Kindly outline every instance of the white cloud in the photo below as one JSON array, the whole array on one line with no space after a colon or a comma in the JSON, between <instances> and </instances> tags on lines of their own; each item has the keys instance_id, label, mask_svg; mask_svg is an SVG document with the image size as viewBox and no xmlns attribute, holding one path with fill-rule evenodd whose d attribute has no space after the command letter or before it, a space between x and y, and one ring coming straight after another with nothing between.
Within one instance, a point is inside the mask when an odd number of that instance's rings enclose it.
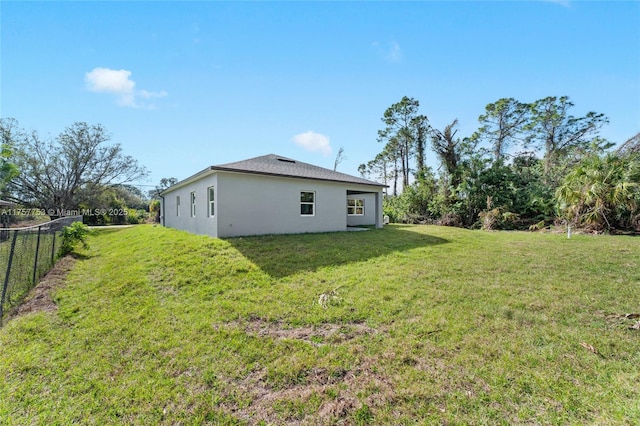
<instances>
[{"instance_id":1,"label":"white cloud","mask_svg":"<svg viewBox=\"0 0 640 426\"><path fill-rule=\"evenodd\" d=\"M543 1L557 4L566 8L570 8L571 7L571 3L570 0L543 0Z\"/></svg>"},{"instance_id":2,"label":"white cloud","mask_svg":"<svg viewBox=\"0 0 640 426\"><path fill-rule=\"evenodd\" d=\"M402 57L402 52L400 46L397 42L393 41L395 42L390 42L387 49L385 57L388 61L393 62L397 62L401 61Z\"/></svg>"},{"instance_id":3,"label":"white cloud","mask_svg":"<svg viewBox=\"0 0 640 426\"><path fill-rule=\"evenodd\" d=\"M167 92L163 90L159 92L152 92L144 90L140 90L138 93L139 96L145 99L158 98L160 98L168 96Z\"/></svg>"},{"instance_id":4,"label":"white cloud","mask_svg":"<svg viewBox=\"0 0 640 426\"><path fill-rule=\"evenodd\" d=\"M399 44L395 41L388 42L383 44L376 41L371 44L371 45L375 50L377 54L387 62L396 63L401 62L403 58L402 50Z\"/></svg>"},{"instance_id":5,"label":"white cloud","mask_svg":"<svg viewBox=\"0 0 640 426\"><path fill-rule=\"evenodd\" d=\"M312 131L308 131L294 136L292 141L299 146L309 151L314 152L320 152L322 155L327 156L331 155L332 149L330 145L329 138L321 134Z\"/></svg>"},{"instance_id":6,"label":"white cloud","mask_svg":"<svg viewBox=\"0 0 640 426\"><path fill-rule=\"evenodd\" d=\"M122 106L133 107L153 107L153 105L143 105L138 102L138 99L147 99L164 97L168 95L166 91L154 92L143 90L135 90L136 83L131 79L131 71L122 69L118 70L98 67L85 74L85 81L87 89L94 92L104 92L116 95L117 103Z\"/></svg>"},{"instance_id":7,"label":"white cloud","mask_svg":"<svg viewBox=\"0 0 640 426\"><path fill-rule=\"evenodd\" d=\"M135 82L130 79L131 72L126 70L114 70L106 68L94 68L92 71L85 74L85 80L88 90L96 92L105 92L117 94L119 104L125 106L136 106L134 92Z\"/></svg>"}]
</instances>

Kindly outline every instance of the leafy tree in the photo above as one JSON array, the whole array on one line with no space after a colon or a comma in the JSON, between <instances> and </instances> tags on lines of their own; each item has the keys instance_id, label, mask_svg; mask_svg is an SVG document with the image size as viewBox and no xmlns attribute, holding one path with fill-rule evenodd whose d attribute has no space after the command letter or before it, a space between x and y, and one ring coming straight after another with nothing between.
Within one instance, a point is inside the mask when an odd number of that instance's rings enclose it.
<instances>
[{"instance_id":1,"label":"leafy tree","mask_svg":"<svg viewBox=\"0 0 640 426\"><path fill-rule=\"evenodd\" d=\"M115 193L117 198L121 199L128 208L132 208L138 210L146 210L148 207L148 203L149 201L146 195L137 187L133 185L125 184L119 184L112 187Z\"/></svg>"},{"instance_id":2,"label":"leafy tree","mask_svg":"<svg viewBox=\"0 0 640 426\"><path fill-rule=\"evenodd\" d=\"M401 154L396 147L398 143L397 139L392 139L385 147L381 154L374 159L380 163L379 167L386 167L388 171L389 175L388 179L392 179L393 183L393 195L398 196L398 181L400 173L400 168L399 163L401 160Z\"/></svg>"},{"instance_id":3,"label":"leafy tree","mask_svg":"<svg viewBox=\"0 0 640 426\"><path fill-rule=\"evenodd\" d=\"M386 110L383 118L386 128L378 132L378 140L385 143L384 149L371 161L360 166L360 173L380 176L385 183L393 181L393 196L385 199L385 211L392 219L404 221L427 220L445 224L469 226L483 226L489 229L540 226L554 219L556 214L556 188L569 171L584 158L603 152L611 145L598 136L599 129L609 121L604 115L593 112L577 118L570 114L573 104L565 97L546 97L531 104L523 103L512 98L504 98L486 106L485 113L479 116L481 127L469 138L458 138L457 119L441 130L430 127L426 116L418 115L418 100L406 97ZM433 152L437 155L442 167L437 180L425 164L425 136L430 139ZM640 219L636 211L627 204L625 208L617 209L615 214L627 224ZM635 152L637 136L623 146L625 155ZM505 154L515 147L531 147L533 151L518 153L510 157ZM412 184L409 180L411 169L415 167L415 179ZM402 179L401 194L398 188L398 179ZM492 149L477 149L482 144ZM542 153L542 159L536 156L536 152Z\"/></svg>"},{"instance_id":4,"label":"leafy tree","mask_svg":"<svg viewBox=\"0 0 640 426\"><path fill-rule=\"evenodd\" d=\"M608 154L604 156L592 155L585 158L565 177L556 194L559 209L567 219L579 226L585 226L597 231L610 230L618 226L623 227L628 227L638 220L640 197L640 156L636 155L625 157L620 157L614 154Z\"/></svg>"},{"instance_id":5,"label":"leafy tree","mask_svg":"<svg viewBox=\"0 0 640 426\"><path fill-rule=\"evenodd\" d=\"M467 212L464 222L469 226L476 222L480 213L487 210L500 209L500 213L513 212L514 208L513 203L515 196L516 189L514 185L515 176L510 167L501 161L488 164L488 160L480 158L475 158L461 186L467 206Z\"/></svg>"},{"instance_id":6,"label":"leafy tree","mask_svg":"<svg viewBox=\"0 0 640 426\"><path fill-rule=\"evenodd\" d=\"M422 173L422 178L404 188L400 197L405 198L405 202L408 209L406 216L414 222L417 221L432 220L439 215L439 210L437 206L434 206L433 201L437 196L438 190L437 182L431 168L425 167Z\"/></svg>"},{"instance_id":7,"label":"leafy tree","mask_svg":"<svg viewBox=\"0 0 640 426\"><path fill-rule=\"evenodd\" d=\"M172 177L170 178L162 178L159 183L153 190L149 191L148 195L150 199L159 199L161 193L178 182L177 178Z\"/></svg>"},{"instance_id":8,"label":"leafy tree","mask_svg":"<svg viewBox=\"0 0 640 426\"><path fill-rule=\"evenodd\" d=\"M154 219L155 222L159 223L160 221L161 205L161 201L158 199L154 199L150 201L149 206L149 212L153 215Z\"/></svg>"},{"instance_id":9,"label":"leafy tree","mask_svg":"<svg viewBox=\"0 0 640 426\"><path fill-rule=\"evenodd\" d=\"M391 222L400 223L405 223L408 221L410 209L409 206L409 201L408 197L396 196L385 197L383 204L383 209L384 215L388 216Z\"/></svg>"},{"instance_id":10,"label":"leafy tree","mask_svg":"<svg viewBox=\"0 0 640 426\"><path fill-rule=\"evenodd\" d=\"M23 204L40 207L54 212L53 216L57 216L59 212L79 208L81 200L88 203L111 186L131 182L146 176L146 170L131 157L123 154L121 145L105 145L111 137L101 125L92 125L82 122L77 122L66 128L55 140L44 141L34 132L23 137L16 145L15 157L20 173L11 183L10 188L12 197Z\"/></svg>"},{"instance_id":11,"label":"leafy tree","mask_svg":"<svg viewBox=\"0 0 640 426\"><path fill-rule=\"evenodd\" d=\"M479 129L471 138L486 142L491 146L494 161L499 161L504 159L506 150L509 146L522 140L522 133L529 117L529 105L518 101L513 98L502 98L494 103L488 104L485 108L485 113L480 115L478 119L481 125Z\"/></svg>"},{"instance_id":12,"label":"leafy tree","mask_svg":"<svg viewBox=\"0 0 640 426\"><path fill-rule=\"evenodd\" d=\"M432 200L431 212L438 211L443 223L458 226L464 223L468 224L473 223L476 212L469 212L469 195L475 192L472 187L473 177L478 171L486 166L486 162L476 151L477 140L469 138L457 138L457 131L458 120L456 119L441 131L431 127L431 148L436 153L441 165L441 173L438 185L438 192Z\"/></svg>"},{"instance_id":13,"label":"leafy tree","mask_svg":"<svg viewBox=\"0 0 640 426\"><path fill-rule=\"evenodd\" d=\"M8 118L6 119L0 119L0 194L2 194L5 187L12 179L18 175L18 169L16 165L11 162L12 154L16 139L21 135L21 131L18 126L18 122L14 119Z\"/></svg>"},{"instance_id":14,"label":"leafy tree","mask_svg":"<svg viewBox=\"0 0 640 426\"><path fill-rule=\"evenodd\" d=\"M421 146L418 151L424 154L424 134L425 130L428 126L428 120L426 116L422 116L418 114L419 102L415 99L404 96L400 102L394 104L386 110L382 119L386 127L378 132L378 142L386 142L385 150L390 151L390 158L395 158L399 162L403 186L409 185L410 177L410 160L414 153L419 133ZM424 167L424 157L422 157L420 166Z\"/></svg>"},{"instance_id":15,"label":"leafy tree","mask_svg":"<svg viewBox=\"0 0 640 426\"><path fill-rule=\"evenodd\" d=\"M483 172L488 166L488 160L477 154L467 158L461 168L462 172L461 184L455 190L455 197L458 203L448 201L447 204L456 206L455 213L458 217L461 224L468 227L474 224L480 211L486 207L486 195L482 194L478 194L482 183L481 176ZM452 212L445 210L442 215L452 214Z\"/></svg>"},{"instance_id":16,"label":"leafy tree","mask_svg":"<svg viewBox=\"0 0 640 426\"><path fill-rule=\"evenodd\" d=\"M515 189L512 211L517 213L523 221L531 225L535 223L550 221L555 215L555 202L553 189L544 183L543 178L543 162L531 152L522 152L515 155L510 166L513 172L514 180L513 185Z\"/></svg>"},{"instance_id":17,"label":"leafy tree","mask_svg":"<svg viewBox=\"0 0 640 426\"><path fill-rule=\"evenodd\" d=\"M457 131L458 119L446 126L442 132L436 129L432 129L431 136L432 144L432 148L438 157L446 173L446 176L451 186L456 187L461 183L461 172L460 168L462 152L462 140L455 138Z\"/></svg>"},{"instance_id":18,"label":"leafy tree","mask_svg":"<svg viewBox=\"0 0 640 426\"><path fill-rule=\"evenodd\" d=\"M575 117L569 114L569 111L574 105L566 95L561 97L548 97L538 100L531 104L531 117L525 128L527 145L544 152L544 168L545 174L548 178L553 167L560 165L562 160L573 154L582 154L595 151L601 151L607 147L607 142L597 138L599 130L603 125L608 123L608 119L603 113L589 112L583 117Z\"/></svg>"},{"instance_id":19,"label":"leafy tree","mask_svg":"<svg viewBox=\"0 0 640 426\"><path fill-rule=\"evenodd\" d=\"M413 119L411 123L415 130L415 149L416 167L415 176L416 180L421 181L428 178L427 177L430 172L426 164L426 147L430 126L428 123L428 118L424 115L419 115Z\"/></svg>"},{"instance_id":20,"label":"leafy tree","mask_svg":"<svg viewBox=\"0 0 640 426\"><path fill-rule=\"evenodd\" d=\"M388 185L389 180L393 179L393 195L397 195L398 165L397 157L395 151L386 146L384 150L377 155L374 159L365 164L361 164L358 168L359 171L364 178L371 178L372 176L376 179L381 180L384 185Z\"/></svg>"}]
</instances>

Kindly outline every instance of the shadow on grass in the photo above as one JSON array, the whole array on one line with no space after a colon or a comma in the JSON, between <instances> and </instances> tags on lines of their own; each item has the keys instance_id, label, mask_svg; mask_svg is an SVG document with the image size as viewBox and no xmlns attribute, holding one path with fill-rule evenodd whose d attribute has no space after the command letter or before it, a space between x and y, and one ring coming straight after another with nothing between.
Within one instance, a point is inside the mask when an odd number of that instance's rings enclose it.
<instances>
[{"instance_id":1,"label":"shadow on grass","mask_svg":"<svg viewBox=\"0 0 640 426\"><path fill-rule=\"evenodd\" d=\"M401 252L421 247L443 244L450 242L445 239L418 232L415 227L393 226L361 232L342 232L315 234L285 235L274 235L226 239L230 244L252 262L273 278L280 278L304 271L314 271L323 267L338 266L354 262L359 262L397 252Z\"/></svg>"},{"instance_id":2,"label":"shadow on grass","mask_svg":"<svg viewBox=\"0 0 640 426\"><path fill-rule=\"evenodd\" d=\"M68 254L70 256L77 260L83 261L91 259L95 257L100 257L99 253L94 253L90 254L86 253L81 253L74 251Z\"/></svg>"}]
</instances>

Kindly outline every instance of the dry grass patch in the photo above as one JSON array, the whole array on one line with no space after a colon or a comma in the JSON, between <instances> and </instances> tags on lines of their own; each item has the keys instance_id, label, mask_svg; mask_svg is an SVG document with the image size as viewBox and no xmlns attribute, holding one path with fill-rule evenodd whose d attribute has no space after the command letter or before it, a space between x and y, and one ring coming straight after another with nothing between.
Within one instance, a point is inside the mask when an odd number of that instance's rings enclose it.
<instances>
[{"instance_id":1,"label":"dry grass patch","mask_svg":"<svg viewBox=\"0 0 640 426\"><path fill-rule=\"evenodd\" d=\"M336 344L351 340L357 337L365 335L374 335L380 332L362 323L333 324L329 323L299 327L289 327L284 321L270 321L263 319L254 317L249 319L249 321L237 321L221 324L214 324L213 328L217 330L224 328L230 328L242 330L248 334L260 337L271 337L277 339L289 339L303 341L316 346L321 346L327 344Z\"/></svg>"},{"instance_id":2,"label":"dry grass patch","mask_svg":"<svg viewBox=\"0 0 640 426\"><path fill-rule=\"evenodd\" d=\"M387 376L378 370L378 359L367 357L350 370L331 370L324 368L312 368L307 372L304 384L287 386L283 388L274 388L269 384L268 371L264 368L252 372L242 380L226 382L226 387L230 394L241 394L250 401L242 404L232 403L220 404L227 413L250 424L261 424L317 425L352 424L363 413L370 413L372 409L383 407L395 399L395 386Z\"/></svg>"},{"instance_id":3,"label":"dry grass patch","mask_svg":"<svg viewBox=\"0 0 640 426\"><path fill-rule=\"evenodd\" d=\"M46 275L42 277L38 284L29 292L22 304L11 310L7 315L6 321L16 317L32 313L41 312L56 312L57 306L53 298L53 292L60 287L64 286L67 275L74 267L76 260L73 256L69 255L57 261L53 268L48 271Z\"/></svg>"},{"instance_id":4,"label":"dry grass patch","mask_svg":"<svg viewBox=\"0 0 640 426\"><path fill-rule=\"evenodd\" d=\"M300 372L295 380L274 383L268 367L259 367L251 371L244 377L219 379L216 388L222 391L220 407L229 415L251 424L326 425L341 424L354 424L359 417L365 420L371 417L371 410L385 406L394 400L396 394L393 382L380 368L380 358L365 355L364 346L354 345L351 351L357 356L352 368L330 367L311 367ZM225 331L241 332L258 339L273 339L277 341L299 341L314 347L335 347L365 336L378 336L384 332L361 323L332 324L327 323L311 326L292 327L282 321L270 321L252 316L248 321L236 321L212 325L215 331Z\"/></svg>"}]
</instances>

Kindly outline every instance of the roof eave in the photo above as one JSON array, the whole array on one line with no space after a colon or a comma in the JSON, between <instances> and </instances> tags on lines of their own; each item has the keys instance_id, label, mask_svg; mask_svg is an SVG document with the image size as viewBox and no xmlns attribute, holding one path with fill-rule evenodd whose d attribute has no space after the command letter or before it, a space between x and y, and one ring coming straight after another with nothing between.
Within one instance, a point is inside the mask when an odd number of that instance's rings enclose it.
<instances>
[{"instance_id":1,"label":"roof eave","mask_svg":"<svg viewBox=\"0 0 640 426\"><path fill-rule=\"evenodd\" d=\"M354 182L346 180L323 178L305 176L290 174L276 173L272 173L261 171L256 171L218 166L210 166L205 169L189 177L162 191L159 195L163 196L171 192L209 175L219 172L228 172L278 177L282 177L291 178L311 180L339 183L353 185L360 185L381 188L387 188L390 186L371 181L359 182Z\"/></svg>"},{"instance_id":2,"label":"roof eave","mask_svg":"<svg viewBox=\"0 0 640 426\"><path fill-rule=\"evenodd\" d=\"M211 166L183 180L178 182L170 187L161 192L159 195L163 196L168 193L180 188L188 184L208 175L215 173L214 167Z\"/></svg>"}]
</instances>

